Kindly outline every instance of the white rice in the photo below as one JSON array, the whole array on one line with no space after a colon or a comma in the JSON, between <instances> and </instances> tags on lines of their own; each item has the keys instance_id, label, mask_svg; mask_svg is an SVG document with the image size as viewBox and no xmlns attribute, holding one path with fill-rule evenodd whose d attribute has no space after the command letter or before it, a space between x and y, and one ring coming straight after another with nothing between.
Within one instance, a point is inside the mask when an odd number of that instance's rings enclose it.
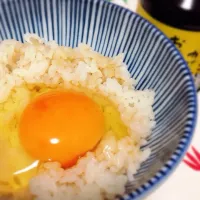
<instances>
[{"instance_id":1,"label":"white rice","mask_svg":"<svg viewBox=\"0 0 200 200\"><path fill-rule=\"evenodd\" d=\"M123 55L121 54L112 58L105 57L92 50L89 46L82 44L77 48L62 47L53 42L44 43L42 39L35 35L28 34L24 36L26 41L24 44L14 40L5 40L0 45L0 103L6 101L12 89L25 83L35 85L44 83L47 87L52 87L58 85L64 88L71 88L74 86L82 86L108 97L117 107L121 115L121 119L128 128L129 135L119 140L112 136L105 136L94 152L89 152L79 160L77 164L71 168L64 170L59 163L53 162L45 163L38 174L30 182L30 191L36 200L96 200L113 199L116 194L124 194L126 181L134 179L133 174L135 174L139 168L141 163L148 158L150 154L150 150L141 151L140 147L146 142L145 139L150 133L155 124L152 106L154 99L154 92L150 90L138 91L133 88L137 81L131 78L126 66L123 62Z\"/></svg>"}]
</instances>

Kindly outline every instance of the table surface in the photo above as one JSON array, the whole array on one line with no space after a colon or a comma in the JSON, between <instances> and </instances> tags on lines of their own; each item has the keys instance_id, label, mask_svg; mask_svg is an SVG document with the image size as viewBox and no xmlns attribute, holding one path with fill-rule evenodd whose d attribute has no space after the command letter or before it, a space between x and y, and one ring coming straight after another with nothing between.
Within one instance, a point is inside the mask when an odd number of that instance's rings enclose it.
<instances>
[{"instance_id":1,"label":"table surface","mask_svg":"<svg viewBox=\"0 0 200 200\"><path fill-rule=\"evenodd\" d=\"M200 143L200 117L198 117L197 122L197 124L194 136L190 147L184 159L181 163L169 178L155 191L144 200L190 200L188 199L195 200L199 200L200 198ZM135 11L138 1L139 0L111 0L115 3L119 4L119 5L127 7L132 10ZM200 104L200 93L198 93L198 101ZM199 107L198 113L200 113L200 109ZM195 155L195 151L196 149L196 153ZM199 157L199 159L196 158ZM193 161L190 160L193 159Z\"/></svg>"}]
</instances>

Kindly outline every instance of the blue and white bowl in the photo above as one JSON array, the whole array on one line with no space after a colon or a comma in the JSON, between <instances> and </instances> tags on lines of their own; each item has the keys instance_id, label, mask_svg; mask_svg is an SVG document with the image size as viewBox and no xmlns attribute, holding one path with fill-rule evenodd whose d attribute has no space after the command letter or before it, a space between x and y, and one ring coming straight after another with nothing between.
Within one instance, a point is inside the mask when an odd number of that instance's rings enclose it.
<instances>
[{"instance_id":1,"label":"blue and white bowl","mask_svg":"<svg viewBox=\"0 0 200 200\"><path fill-rule=\"evenodd\" d=\"M125 53L124 61L127 65L130 73L138 82L136 88L142 90L148 88L152 88L156 91L155 102L153 107L157 124L151 136L149 137L147 146L151 148L152 153L149 159L142 164L141 168L135 177L135 181L127 184L126 196L118 197L123 200L134 199L141 199L161 183L161 181L165 180L181 160L191 140L193 134L196 118L197 103L196 100L196 93L190 72L185 62L180 54L170 41L157 29L146 20L134 13L126 9L102 0L0 0L0 40L9 39L14 39L23 41L23 33L35 33L48 40L54 40L61 45L65 45L73 47L77 46L80 42L89 44L95 50L106 56L114 56L121 52Z\"/></svg>"}]
</instances>

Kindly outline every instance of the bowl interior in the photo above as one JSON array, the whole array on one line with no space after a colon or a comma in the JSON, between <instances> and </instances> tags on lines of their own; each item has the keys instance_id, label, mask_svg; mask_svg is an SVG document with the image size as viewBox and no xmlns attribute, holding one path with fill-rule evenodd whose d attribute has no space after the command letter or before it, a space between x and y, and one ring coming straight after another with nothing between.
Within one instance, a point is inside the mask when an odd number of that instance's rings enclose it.
<instances>
[{"instance_id":1,"label":"bowl interior","mask_svg":"<svg viewBox=\"0 0 200 200\"><path fill-rule=\"evenodd\" d=\"M137 198L144 194L161 180L168 175L171 170L178 162L185 151L192 136L196 115L196 96L194 87L190 73L184 61L178 52L168 39L153 26L144 19L130 11L113 4L100 0L30 0L26 1L22 0L0 0L0 40L9 39L15 39L23 41L23 33L35 33L47 40L54 40L61 45L74 47L81 43L89 44L95 50L106 56L113 56L123 52L125 54L124 61L127 65L130 73L137 80L137 84L136 88L141 90L148 89L154 89L156 93L155 100L153 107L157 124L152 134L148 139L148 143L143 148L147 146L151 148L152 152L150 157L142 166L135 177L135 181L127 184L127 193L132 193L123 198Z\"/></svg>"}]
</instances>

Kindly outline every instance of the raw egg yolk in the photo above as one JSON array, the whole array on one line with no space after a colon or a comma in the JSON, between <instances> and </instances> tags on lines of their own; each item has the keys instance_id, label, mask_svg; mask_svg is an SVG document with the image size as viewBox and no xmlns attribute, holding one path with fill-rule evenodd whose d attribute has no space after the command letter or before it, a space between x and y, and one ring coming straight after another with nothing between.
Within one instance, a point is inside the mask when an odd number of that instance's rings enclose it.
<instances>
[{"instance_id":1,"label":"raw egg yolk","mask_svg":"<svg viewBox=\"0 0 200 200\"><path fill-rule=\"evenodd\" d=\"M104 117L98 105L91 99L82 93L78 93L67 91L54 91L42 95L34 99L25 109L21 117L19 125L19 136L22 144L26 151L33 157L42 161L58 161L65 167L69 167L75 163L79 157L95 147L103 135L104 133Z\"/></svg>"}]
</instances>

